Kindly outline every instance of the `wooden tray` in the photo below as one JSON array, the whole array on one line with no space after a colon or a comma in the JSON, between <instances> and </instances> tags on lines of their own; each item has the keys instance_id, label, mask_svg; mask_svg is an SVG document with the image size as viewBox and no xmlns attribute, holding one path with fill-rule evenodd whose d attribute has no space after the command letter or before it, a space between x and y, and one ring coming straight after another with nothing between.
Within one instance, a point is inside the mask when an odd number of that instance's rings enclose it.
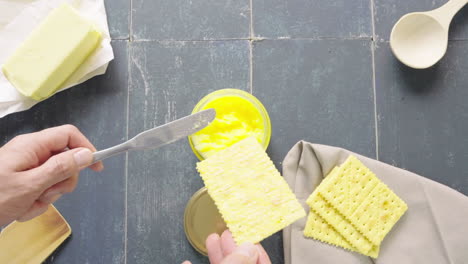
<instances>
[{"instance_id":1,"label":"wooden tray","mask_svg":"<svg viewBox=\"0 0 468 264\"><path fill-rule=\"evenodd\" d=\"M71 234L71 229L69 225L63 217L54 206L50 205L46 213L29 221L21 223L19 222L14 222L7 226L0 234L0 263L17 264L40 264Z\"/></svg>"}]
</instances>

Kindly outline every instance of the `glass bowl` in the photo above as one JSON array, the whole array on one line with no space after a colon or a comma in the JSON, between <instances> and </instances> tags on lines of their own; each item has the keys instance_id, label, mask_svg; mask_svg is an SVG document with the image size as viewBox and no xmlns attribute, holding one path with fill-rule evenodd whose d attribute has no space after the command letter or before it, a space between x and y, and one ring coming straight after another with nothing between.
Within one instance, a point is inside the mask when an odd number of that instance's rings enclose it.
<instances>
[{"instance_id":1,"label":"glass bowl","mask_svg":"<svg viewBox=\"0 0 468 264\"><path fill-rule=\"evenodd\" d=\"M230 97L235 96L245 100L251 104L258 112L261 117L263 124L263 134L261 137L261 142L259 142L263 147L266 150L269 144L271 136L271 122L267 111L261 102L255 97L251 94L242 90L229 88L215 91L207 95L200 100L195 106L191 114L204 110L204 107L211 102L217 99L225 97ZM201 160L205 159L202 153L197 150L192 139L193 135L188 137L189 143L195 155Z\"/></svg>"}]
</instances>

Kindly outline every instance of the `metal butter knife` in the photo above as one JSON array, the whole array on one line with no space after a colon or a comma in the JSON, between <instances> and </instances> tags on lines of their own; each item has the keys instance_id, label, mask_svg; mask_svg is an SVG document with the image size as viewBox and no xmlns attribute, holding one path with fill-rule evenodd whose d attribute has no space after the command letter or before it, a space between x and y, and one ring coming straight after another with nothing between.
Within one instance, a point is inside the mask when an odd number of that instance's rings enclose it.
<instances>
[{"instance_id":1,"label":"metal butter knife","mask_svg":"<svg viewBox=\"0 0 468 264\"><path fill-rule=\"evenodd\" d=\"M127 151L141 149L154 149L174 142L190 135L206 127L211 122L215 119L216 113L214 109L209 109L190 115L155 128L150 129L139 134L133 138L123 143L110 148L95 152L93 155L94 159L93 160L94 163L110 157Z\"/></svg>"}]
</instances>

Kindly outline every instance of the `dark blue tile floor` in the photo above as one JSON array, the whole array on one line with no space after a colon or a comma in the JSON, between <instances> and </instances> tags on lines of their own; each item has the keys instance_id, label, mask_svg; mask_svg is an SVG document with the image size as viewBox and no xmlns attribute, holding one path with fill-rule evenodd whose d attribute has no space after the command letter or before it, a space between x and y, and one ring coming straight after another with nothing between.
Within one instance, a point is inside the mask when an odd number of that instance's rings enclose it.
<instances>
[{"instance_id":1,"label":"dark blue tile floor","mask_svg":"<svg viewBox=\"0 0 468 264\"><path fill-rule=\"evenodd\" d=\"M129 99L129 137L133 136L142 131L190 114L194 105L206 94L220 88L230 87L249 90L249 43L246 39L236 41L224 41L170 42L162 43L154 41L132 43L131 51L130 74L131 81ZM186 139L153 151L133 152L128 154L128 234L127 259L128 263L180 263L188 258L195 263L204 263L208 260L197 253L186 240L183 228L183 215L185 206L192 194L204 185L195 168L197 160Z\"/></svg>"},{"instance_id":2,"label":"dark blue tile floor","mask_svg":"<svg viewBox=\"0 0 468 264\"><path fill-rule=\"evenodd\" d=\"M448 55L436 66L427 70L412 70L399 63L390 52L388 38L393 25L405 12L429 10L441 5L445 0L419 0L397 1L369 0L345 1L307 0L199 0L105 0L116 59L110 65L106 75L95 78L77 87L60 93L25 112L13 114L0 120L0 140L4 143L16 135L66 123L74 124L82 130L99 149L114 145L144 130L189 114L197 101L209 92L224 88L238 88L251 92L264 103L272 119L273 135L268 152L279 169L286 153L297 141L303 140L342 147L415 172L468 194L468 171L465 164L468 157L468 76L468 10L464 9L457 15L452 26ZM196 160L186 140L153 151L135 152L105 160L106 170L101 173L85 171L75 192L66 196L56 204L74 229L73 236L46 263L179 263L188 258L194 263L208 263L207 259L193 250L185 238L182 222L184 207L191 195L203 185L195 169ZM281 232L262 242L275 264L283 262Z\"/></svg>"}]
</instances>

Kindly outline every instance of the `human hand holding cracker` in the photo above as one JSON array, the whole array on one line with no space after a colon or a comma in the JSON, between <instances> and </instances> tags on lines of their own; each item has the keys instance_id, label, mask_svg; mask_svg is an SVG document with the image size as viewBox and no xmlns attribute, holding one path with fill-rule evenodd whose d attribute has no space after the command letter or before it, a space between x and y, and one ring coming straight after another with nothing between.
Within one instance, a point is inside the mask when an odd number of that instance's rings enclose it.
<instances>
[{"instance_id":1,"label":"human hand holding cracker","mask_svg":"<svg viewBox=\"0 0 468 264\"><path fill-rule=\"evenodd\" d=\"M209 235L206 241L206 247L208 251L208 256L211 264L271 264L271 262L268 255L264 249L260 244L245 243L239 246L237 246L230 231L226 229L220 237L217 233ZM191 264L187 261L181 264Z\"/></svg>"}]
</instances>

